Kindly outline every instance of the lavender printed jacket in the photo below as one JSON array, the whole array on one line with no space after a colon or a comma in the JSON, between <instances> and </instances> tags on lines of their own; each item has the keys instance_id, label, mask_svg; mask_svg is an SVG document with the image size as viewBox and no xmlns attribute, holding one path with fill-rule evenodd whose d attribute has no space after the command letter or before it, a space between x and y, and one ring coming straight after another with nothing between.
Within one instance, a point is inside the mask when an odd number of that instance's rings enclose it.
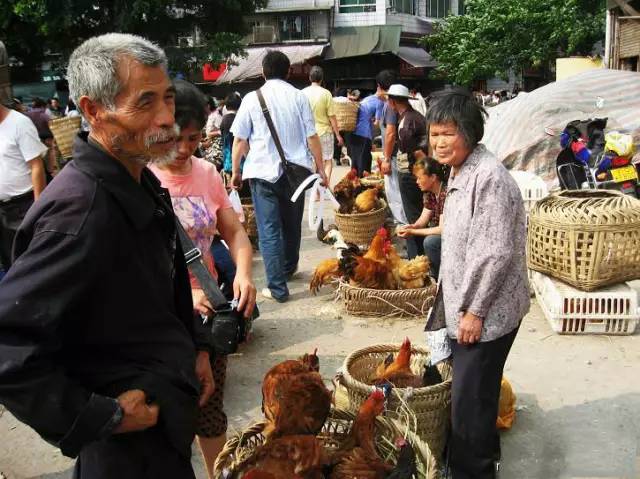
<instances>
[{"instance_id":1,"label":"lavender printed jacket","mask_svg":"<svg viewBox=\"0 0 640 479\"><path fill-rule=\"evenodd\" d=\"M484 319L481 342L492 341L514 330L529 310L530 300L525 256L526 234L526 218L521 194L517 185L507 170L485 146L480 144L471 153L455 177L450 179L443 217L442 252L439 291L432 314L443 313L449 337L456 338L459 319L466 310Z\"/></svg>"}]
</instances>

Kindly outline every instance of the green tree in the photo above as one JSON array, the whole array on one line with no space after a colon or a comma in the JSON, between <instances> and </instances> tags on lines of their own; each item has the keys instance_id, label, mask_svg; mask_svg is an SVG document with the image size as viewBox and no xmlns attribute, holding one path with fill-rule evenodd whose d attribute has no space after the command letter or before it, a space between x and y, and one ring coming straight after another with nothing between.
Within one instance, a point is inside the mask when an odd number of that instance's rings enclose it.
<instances>
[{"instance_id":1,"label":"green tree","mask_svg":"<svg viewBox=\"0 0 640 479\"><path fill-rule=\"evenodd\" d=\"M605 19L605 6L603 0L466 0L464 15L447 17L442 23L437 25L433 34L422 39L424 45L439 63L436 74L460 85L468 85L475 79L497 77L505 77L510 69L518 70L530 66L545 66L557 57L589 54L595 42L604 39Z\"/></svg>"},{"instance_id":2,"label":"green tree","mask_svg":"<svg viewBox=\"0 0 640 479\"><path fill-rule=\"evenodd\" d=\"M207 62L218 63L231 56L243 53L241 39L247 28L242 17L266 6L267 0L114 0L97 2L93 0L4 0L0 5L0 37L5 43L10 54L26 64L37 64L47 50L62 53L64 58L84 39L107 32L123 32L134 33L150 39L166 48L172 68L183 71ZM176 48L178 37L191 35L197 27L201 33L199 44L191 47Z\"/></svg>"}]
</instances>

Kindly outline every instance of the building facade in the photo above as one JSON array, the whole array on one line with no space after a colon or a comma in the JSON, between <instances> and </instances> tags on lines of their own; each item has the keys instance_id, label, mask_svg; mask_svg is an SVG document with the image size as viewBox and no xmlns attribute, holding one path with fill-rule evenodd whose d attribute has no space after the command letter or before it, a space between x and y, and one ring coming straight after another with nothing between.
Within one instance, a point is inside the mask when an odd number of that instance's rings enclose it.
<instances>
[{"instance_id":1,"label":"building facade","mask_svg":"<svg viewBox=\"0 0 640 479\"><path fill-rule=\"evenodd\" d=\"M640 72L640 0L607 0L607 14L605 56L605 64L611 69L616 69Z\"/></svg>"}]
</instances>

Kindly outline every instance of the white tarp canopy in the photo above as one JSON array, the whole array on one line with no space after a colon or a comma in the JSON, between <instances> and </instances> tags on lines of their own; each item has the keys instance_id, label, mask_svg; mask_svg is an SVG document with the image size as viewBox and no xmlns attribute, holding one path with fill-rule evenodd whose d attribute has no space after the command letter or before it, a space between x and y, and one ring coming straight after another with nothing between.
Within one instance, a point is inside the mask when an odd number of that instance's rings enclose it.
<instances>
[{"instance_id":1,"label":"white tarp canopy","mask_svg":"<svg viewBox=\"0 0 640 479\"><path fill-rule=\"evenodd\" d=\"M433 67L437 66L437 62L432 58L430 54L421 48L417 47L400 46L396 55L409 64L415 67Z\"/></svg>"},{"instance_id":2,"label":"white tarp canopy","mask_svg":"<svg viewBox=\"0 0 640 479\"><path fill-rule=\"evenodd\" d=\"M216 84L231 83L240 82L249 79L260 77L262 73L262 60L269 50L277 50L282 52L289 58L291 65L302 64L307 60L316 57L321 56L328 44L315 44L313 45L298 45L271 47L252 47L246 49L248 56L245 58L233 58L239 64L230 66L225 72L216 82Z\"/></svg>"},{"instance_id":3,"label":"white tarp canopy","mask_svg":"<svg viewBox=\"0 0 640 479\"><path fill-rule=\"evenodd\" d=\"M561 149L559 137L566 124L573 120L608 117L607 131L617 130L633 134L636 145L640 145L640 73L605 69L595 69L544 86L529 93L520 93L516 98L489 109L489 117L482 142L505 163L509 169L529 171L540 176L550 185L556 184L555 160Z\"/></svg>"}]
</instances>

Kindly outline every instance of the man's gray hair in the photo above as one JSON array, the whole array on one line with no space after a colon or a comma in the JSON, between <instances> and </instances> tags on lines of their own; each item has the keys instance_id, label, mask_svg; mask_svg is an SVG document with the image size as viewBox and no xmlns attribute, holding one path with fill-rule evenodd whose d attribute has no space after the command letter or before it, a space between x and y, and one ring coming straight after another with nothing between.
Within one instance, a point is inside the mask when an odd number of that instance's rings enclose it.
<instances>
[{"instance_id":1,"label":"man's gray hair","mask_svg":"<svg viewBox=\"0 0 640 479\"><path fill-rule=\"evenodd\" d=\"M117 70L120 61L124 58L129 57L147 66L160 66L167 69L167 57L162 49L148 40L136 35L116 33L111 33L87 39L71 55L67 71L70 96L81 112L79 99L85 95L93 101L98 102L110 109L115 109L115 98L123 86Z\"/></svg>"},{"instance_id":2,"label":"man's gray hair","mask_svg":"<svg viewBox=\"0 0 640 479\"><path fill-rule=\"evenodd\" d=\"M319 66L313 66L310 71L309 77L310 81L319 83L323 81L324 75L323 69Z\"/></svg>"}]
</instances>

